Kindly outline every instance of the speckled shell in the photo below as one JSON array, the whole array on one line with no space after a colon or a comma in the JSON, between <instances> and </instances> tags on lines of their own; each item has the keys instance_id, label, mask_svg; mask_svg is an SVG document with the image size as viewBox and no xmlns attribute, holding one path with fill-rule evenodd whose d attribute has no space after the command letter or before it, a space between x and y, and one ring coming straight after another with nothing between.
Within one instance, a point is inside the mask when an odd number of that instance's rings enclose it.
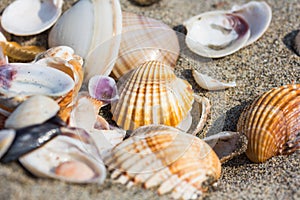
<instances>
[{"instance_id":1,"label":"speckled shell","mask_svg":"<svg viewBox=\"0 0 300 200\"><path fill-rule=\"evenodd\" d=\"M202 193L206 191L209 184L215 181L220 177L221 169L221 165L217 156L210 146L195 136L182 132L175 128L161 125L151 125L139 128L132 133L132 137L128 138L112 149L110 153L104 157L104 161L111 173L111 177L124 184L130 185L142 183L145 188L149 188L158 186L158 194L165 194L171 192L172 198L193 199L198 198Z\"/></svg>"},{"instance_id":2,"label":"speckled shell","mask_svg":"<svg viewBox=\"0 0 300 200\"><path fill-rule=\"evenodd\" d=\"M120 80L118 83L118 88L120 97L118 102L112 104L111 110L113 115L113 118L119 126L126 130L133 130L141 126L151 124L163 124L173 126L177 125L186 117L192 106L194 100L192 87L187 81L177 78L172 68L158 61L151 61L143 64L126 76L125 80Z\"/></svg>"},{"instance_id":3,"label":"speckled shell","mask_svg":"<svg viewBox=\"0 0 300 200\"><path fill-rule=\"evenodd\" d=\"M272 89L256 99L251 105L247 107L241 115L237 126L237 130L245 134L248 138L248 145L246 153L249 159L255 162L263 162L272 157L281 154L290 153L300 148L299 144L300 142L299 134L300 128L300 84L291 84Z\"/></svg>"},{"instance_id":4,"label":"speckled shell","mask_svg":"<svg viewBox=\"0 0 300 200\"><path fill-rule=\"evenodd\" d=\"M163 62L171 66L175 66L179 53L180 48L177 36L174 30L172 30L169 26L158 20L138 15L132 13L122 12L123 20L122 35L118 58L112 72L115 77L118 78L146 61L155 60Z\"/></svg>"}]
</instances>

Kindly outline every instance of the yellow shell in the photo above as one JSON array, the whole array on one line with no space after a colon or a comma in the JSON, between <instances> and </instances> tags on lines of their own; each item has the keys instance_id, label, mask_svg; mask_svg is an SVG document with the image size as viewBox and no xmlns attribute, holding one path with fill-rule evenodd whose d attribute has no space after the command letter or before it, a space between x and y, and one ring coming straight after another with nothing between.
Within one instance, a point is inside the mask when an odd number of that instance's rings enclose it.
<instances>
[{"instance_id":1,"label":"yellow shell","mask_svg":"<svg viewBox=\"0 0 300 200\"><path fill-rule=\"evenodd\" d=\"M286 154L291 153L300 147L299 145L300 141L299 133L300 129L300 84L291 84L272 89L256 99L251 105L247 107L241 115L237 126L237 130L245 134L248 138L248 145L246 153L249 159L255 162L263 162L272 157L281 154Z\"/></svg>"},{"instance_id":2,"label":"yellow shell","mask_svg":"<svg viewBox=\"0 0 300 200\"><path fill-rule=\"evenodd\" d=\"M177 78L172 68L158 61L150 61L141 65L130 74L127 75L126 80L120 80L118 83L118 88L120 95L119 101L112 103L112 110L113 118L119 126L126 130L133 130L141 126L151 124L162 124L172 126L176 126L186 117L192 106L194 100L192 87L187 81Z\"/></svg>"},{"instance_id":3,"label":"yellow shell","mask_svg":"<svg viewBox=\"0 0 300 200\"><path fill-rule=\"evenodd\" d=\"M165 194L171 192L172 198L194 199L199 197L207 190L207 186L218 179L221 173L221 164L219 159L215 152L211 149L209 145L197 137L180 131L176 128L160 125L151 125L139 128L133 132L131 137L125 140L113 148L110 153L104 156L104 162L108 167L111 172L111 177L119 182L129 186L141 183L146 188L158 186L158 194Z\"/></svg>"}]
</instances>

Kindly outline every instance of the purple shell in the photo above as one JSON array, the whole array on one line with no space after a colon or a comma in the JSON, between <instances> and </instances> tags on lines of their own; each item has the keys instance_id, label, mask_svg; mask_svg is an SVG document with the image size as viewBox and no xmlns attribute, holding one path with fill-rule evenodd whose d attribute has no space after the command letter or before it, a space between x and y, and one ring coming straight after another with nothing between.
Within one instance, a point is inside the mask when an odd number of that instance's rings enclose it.
<instances>
[{"instance_id":1,"label":"purple shell","mask_svg":"<svg viewBox=\"0 0 300 200\"><path fill-rule=\"evenodd\" d=\"M116 83L114 79L110 77L101 75L95 75L89 80L88 89L90 96L106 103L110 103L119 99L118 91L117 90Z\"/></svg>"}]
</instances>

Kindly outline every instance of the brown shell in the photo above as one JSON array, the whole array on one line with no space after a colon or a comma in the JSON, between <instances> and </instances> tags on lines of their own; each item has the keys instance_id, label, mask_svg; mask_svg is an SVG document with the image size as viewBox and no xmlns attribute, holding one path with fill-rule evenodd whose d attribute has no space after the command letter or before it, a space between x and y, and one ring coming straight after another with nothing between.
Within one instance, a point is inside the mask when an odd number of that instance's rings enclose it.
<instances>
[{"instance_id":1,"label":"brown shell","mask_svg":"<svg viewBox=\"0 0 300 200\"><path fill-rule=\"evenodd\" d=\"M208 189L207 186L218 179L221 173L221 164L219 159L215 152L210 147L210 146L200 139L190 134L187 134L175 128L161 125L152 125L142 127L134 131L131 137L125 140L112 149L110 153L105 156L104 161L111 173L112 178L128 186L136 184L142 183L145 188L149 188L158 186L158 194L165 194L171 192L172 198L194 199L200 196Z\"/></svg>"},{"instance_id":2,"label":"brown shell","mask_svg":"<svg viewBox=\"0 0 300 200\"><path fill-rule=\"evenodd\" d=\"M299 134L300 128L300 84L291 84L272 89L256 99L251 105L247 107L241 115L237 127L237 131L245 134L248 138L248 145L246 153L249 159L255 162L263 162L272 157L281 154L290 153L300 148L299 144L300 140Z\"/></svg>"},{"instance_id":3,"label":"brown shell","mask_svg":"<svg viewBox=\"0 0 300 200\"><path fill-rule=\"evenodd\" d=\"M118 83L118 88L120 96L119 101L112 103L112 110L113 118L119 126L126 130L133 130L143 125L156 124L162 124L172 126L177 126L187 115L190 110L191 110L194 99L192 87L187 81L177 78L172 68L158 61L150 61L141 65L130 74L128 74L124 81L120 80Z\"/></svg>"},{"instance_id":4,"label":"brown shell","mask_svg":"<svg viewBox=\"0 0 300 200\"><path fill-rule=\"evenodd\" d=\"M141 64L147 61L154 60L160 61L165 63L173 67L176 65L177 58L178 58L180 49L178 40L175 32L168 26L162 22L154 19L141 16L132 13L122 12L123 21L122 36L119 52L118 58L112 71L114 76L118 78L125 74L132 69L136 68Z\"/></svg>"}]
</instances>

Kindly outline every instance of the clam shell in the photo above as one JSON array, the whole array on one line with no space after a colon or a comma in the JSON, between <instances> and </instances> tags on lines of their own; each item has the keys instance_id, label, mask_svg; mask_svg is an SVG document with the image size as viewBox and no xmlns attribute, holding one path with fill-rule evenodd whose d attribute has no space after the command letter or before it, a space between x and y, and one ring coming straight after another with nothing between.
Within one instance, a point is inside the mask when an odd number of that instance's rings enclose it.
<instances>
[{"instance_id":1,"label":"clam shell","mask_svg":"<svg viewBox=\"0 0 300 200\"><path fill-rule=\"evenodd\" d=\"M221 164L216 154L205 142L194 136L182 132L174 128L166 126L161 126L152 125L139 128L133 132L132 137L128 138L112 149L112 151L103 159L111 172L111 177L124 184L130 185L142 183L145 188L149 188L158 186L158 194L165 194L171 192L172 198L193 199L199 198L207 189L207 185L215 181L220 177L221 169Z\"/></svg>"},{"instance_id":2,"label":"clam shell","mask_svg":"<svg viewBox=\"0 0 300 200\"><path fill-rule=\"evenodd\" d=\"M49 34L48 42L50 47L64 45L72 47L76 53L85 59L85 83L87 83L90 78L95 75L109 75L117 57L121 39L120 35L122 30L122 16L120 4L118 0L80 0L62 15Z\"/></svg>"},{"instance_id":3,"label":"clam shell","mask_svg":"<svg viewBox=\"0 0 300 200\"><path fill-rule=\"evenodd\" d=\"M207 57L217 58L225 56L233 53L237 51L244 46L245 46L250 36L250 31L249 26L245 20L241 17L237 15L231 13L227 11L211 11L195 16L184 22L184 26L187 28L186 43L190 50L202 56Z\"/></svg>"},{"instance_id":4,"label":"clam shell","mask_svg":"<svg viewBox=\"0 0 300 200\"><path fill-rule=\"evenodd\" d=\"M179 55L179 43L175 32L168 26L161 21L131 13L123 12L122 14L123 18L123 22L122 35L118 58L116 62L112 72L117 79L131 70L148 61L154 60L163 62L173 67L176 65L176 62Z\"/></svg>"},{"instance_id":5,"label":"clam shell","mask_svg":"<svg viewBox=\"0 0 300 200\"><path fill-rule=\"evenodd\" d=\"M177 126L187 115L191 109L194 100L192 86L186 81L176 77L172 68L167 65L157 61L150 61L141 65L129 74L125 76L125 80L120 80L118 83L118 88L120 97L118 102L113 102L111 109L113 116L113 118L119 126L126 130L133 130L141 126L149 124L163 124L173 126Z\"/></svg>"},{"instance_id":6,"label":"clam shell","mask_svg":"<svg viewBox=\"0 0 300 200\"><path fill-rule=\"evenodd\" d=\"M248 3L241 6L234 6L231 11L235 14L241 16L248 24L250 29L250 33L251 33L246 45L252 44L254 42L262 36L269 26L272 18L272 11L270 6L265 2L261 1L261 2L256 1L252 1Z\"/></svg>"},{"instance_id":7,"label":"clam shell","mask_svg":"<svg viewBox=\"0 0 300 200\"><path fill-rule=\"evenodd\" d=\"M300 140L299 136L300 126L300 84L290 84L273 89L265 93L253 101L253 103L244 110L239 119L237 127L238 132L240 132L246 135L248 139L248 145L246 153L249 159L255 162L263 162L272 157L281 154L290 153L300 148Z\"/></svg>"},{"instance_id":8,"label":"clam shell","mask_svg":"<svg viewBox=\"0 0 300 200\"><path fill-rule=\"evenodd\" d=\"M45 1L37 0L16 0L7 7L2 14L1 23L4 29L8 32L19 36L34 35L42 32L46 30L52 26L57 20L61 14L62 8L63 0L43 0Z\"/></svg>"},{"instance_id":9,"label":"clam shell","mask_svg":"<svg viewBox=\"0 0 300 200\"><path fill-rule=\"evenodd\" d=\"M74 88L74 81L66 74L56 69L32 63L12 63L2 66L0 69L0 101L2 105L9 109L13 109L21 102L25 100L30 96L37 95L43 95L51 97L55 99L61 98L65 96L70 91Z\"/></svg>"},{"instance_id":10,"label":"clam shell","mask_svg":"<svg viewBox=\"0 0 300 200\"><path fill-rule=\"evenodd\" d=\"M42 147L35 150L19 158L21 164L34 175L40 177L60 179L60 180L77 183L89 183L93 182L102 184L106 176L106 170L97 150L93 143L87 143L83 140L79 140L75 138L65 135L60 135L50 141ZM83 138L87 136L82 129L66 129L62 131L66 134L73 134L78 135ZM69 168L73 168L71 172L67 172ZM73 164L73 166L66 166L69 164ZM61 169L65 167L65 170Z\"/></svg>"},{"instance_id":11,"label":"clam shell","mask_svg":"<svg viewBox=\"0 0 300 200\"><path fill-rule=\"evenodd\" d=\"M40 124L55 116L59 110L60 108L58 104L52 99L48 97L40 95L36 95L31 97L19 105L11 114L7 119L5 122L5 128L9 128L16 129L22 128L33 125Z\"/></svg>"}]
</instances>

